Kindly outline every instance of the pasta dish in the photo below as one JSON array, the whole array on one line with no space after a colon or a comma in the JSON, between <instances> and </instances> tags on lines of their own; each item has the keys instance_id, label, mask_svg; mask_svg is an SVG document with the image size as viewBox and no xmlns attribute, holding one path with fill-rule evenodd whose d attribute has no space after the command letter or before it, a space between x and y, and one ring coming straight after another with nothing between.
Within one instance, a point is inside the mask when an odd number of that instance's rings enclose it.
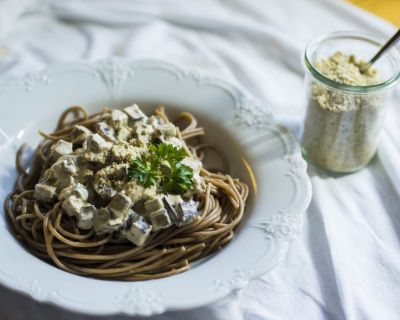
<instances>
[{"instance_id":1,"label":"pasta dish","mask_svg":"<svg viewBox=\"0 0 400 320\"><path fill-rule=\"evenodd\" d=\"M4 207L14 234L34 255L68 272L91 277L132 281L162 278L189 270L191 263L207 256L222 248L233 238L235 230L244 216L248 188L245 183L229 175L229 163L218 147L202 143L202 137L206 133L191 113L184 112L171 122L167 116L163 107L158 107L150 117L135 104L121 109L105 109L90 116L85 108L76 105L67 109L60 117L54 133L39 132L43 137L36 150L29 166L25 167L22 160L25 145L18 150L16 160L18 176L14 189L5 200ZM204 161L212 151L221 158L222 168L218 170L206 169Z\"/></svg>"}]
</instances>

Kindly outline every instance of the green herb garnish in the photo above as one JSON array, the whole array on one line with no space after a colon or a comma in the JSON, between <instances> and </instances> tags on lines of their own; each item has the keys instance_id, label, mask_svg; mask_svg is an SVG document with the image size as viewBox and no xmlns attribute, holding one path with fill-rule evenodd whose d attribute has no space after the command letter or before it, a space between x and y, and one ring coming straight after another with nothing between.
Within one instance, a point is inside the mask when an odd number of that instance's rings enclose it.
<instances>
[{"instance_id":1,"label":"green herb garnish","mask_svg":"<svg viewBox=\"0 0 400 320\"><path fill-rule=\"evenodd\" d=\"M192 187L193 183L193 172L191 168L185 165L180 163L176 163L176 164L171 170L169 176L165 177L163 186L163 190L171 194L182 194Z\"/></svg>"},{"instance_id":2,"label":"green herb garnish","mask_svg":"<svg viewBox=\"0 0 400 320\"><path fill-rule=\"evenodd\" d=\"M135 179L146 188L153 186L159 178L159 171L158 164L154 162L150 162L142 155L133 160L128 169L128 173L129 177Z\"/></svg>"},{"instance_id":3,"label":"green herb garnish","mask_svg":"<svg viewBox=\"0 0 400 320\"><path fill-rule=\"evenodd\" d=\"M150 154L153 154L156 159L157 160L161 162L162 160L166 161L170 163L175 163L183 160L186 156L186 154L183 148L178 148L172 145L161 143L162 144L152 145L149 146Z\"/></svg>"},{"instance_id":4,"label":"green herb garnish","mask_svg":"<svg viewBox=\"0 0 400 320\"><path fill-rule=\"evenodd\" d=\"M162 143L157 145L150 145L148 155L142 155L133 160L128 169L128 176L135 179L146 188L153 186L158 182L163 192L173 194L183 194L193 186L193 172L191 168L181 163L181 162L186 156L185 149Z\"/></svg>"}]
</instances>

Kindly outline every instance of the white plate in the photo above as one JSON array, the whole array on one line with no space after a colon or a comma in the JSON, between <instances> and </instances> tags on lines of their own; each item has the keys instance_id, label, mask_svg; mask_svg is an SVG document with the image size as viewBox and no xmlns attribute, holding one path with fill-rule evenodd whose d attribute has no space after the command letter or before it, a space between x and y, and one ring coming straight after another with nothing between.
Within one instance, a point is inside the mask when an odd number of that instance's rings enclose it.
<instances>
[{"instance_id":1,"label":"white plate","mask_svg":"<svg viewBox=\"0 0 400 320\"><path fill-rule=\"evenodd\" d=\"M300 229L301 218L311 199L311 186L306 171L306 164L301 156L297 142L287 129L274 123L269 109L261 105L237 87L222 80L186 70L168 63L157 61L130 61L119 59L111 59L93 64L75 63L60 65L26 77L22 80L0 88L0 106L2 114L0 118L0 201L10 190L16 178L14 160L16 150L21 143L26 142L33 148L39 141L37 130L51 131L55 126L55 121L64 109L75 104L85 105L92 112L104 106L124 106L134 102L146 105L164 104L173 112L186 110L195 114L206 129L208 140L223 147L230 159L232 175L242 179L252 186L247 208L247 217L233 241L217 254L196 264L190 271L164 279L140 282L105 281L82 277L67 273L40 260L27 252L13 237L8 230L3 210L0 215L0 282L8 287L25 293L37 300L49 302L74 311L91 314L110 314L151 315L170 310L179 310L197 307L210 303L225 296L275 267L286 252L288 245L295 237ZM249 167L254 175L249 174Z\"/></svg>"}]
</instances>

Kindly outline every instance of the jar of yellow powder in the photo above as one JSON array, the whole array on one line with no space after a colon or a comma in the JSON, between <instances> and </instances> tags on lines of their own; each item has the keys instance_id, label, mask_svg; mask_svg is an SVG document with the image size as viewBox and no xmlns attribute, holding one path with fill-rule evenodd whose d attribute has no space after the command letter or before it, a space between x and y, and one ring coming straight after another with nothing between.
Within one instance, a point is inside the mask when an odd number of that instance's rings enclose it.
<instances>
[{"instance_id":1,"label":"jar of yellow powder","mask_svg":"<svg viewBox=\"0 0 400 320\"><path fill-rule=\"evenodd\" d=\"M367 165L376 153L379 137L386 109L389 103L391 90L400 79L400 56L397 50L393 48L382 57L371 67L365 71L366 62L381 48L382 42L362 33L336 32L319 37L310 43L305 51L304 60L306 72L305 78L306 102L307 107L301 144L304 157L313 165L329 171L344 173L356 171Z\"/></svg>"}]
</instances>

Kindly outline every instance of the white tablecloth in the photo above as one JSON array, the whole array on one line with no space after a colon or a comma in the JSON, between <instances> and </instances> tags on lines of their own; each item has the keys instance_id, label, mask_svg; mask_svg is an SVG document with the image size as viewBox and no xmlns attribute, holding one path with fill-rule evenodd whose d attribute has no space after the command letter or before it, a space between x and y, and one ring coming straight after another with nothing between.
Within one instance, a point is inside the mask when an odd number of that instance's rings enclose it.
<instances>
[{"instance_id":1,"label":"white tablecloth","mask_svg":"<svg viewBox=\"0 0 400 320\"><path fill-rule=\"evenodd\" d=\"M298 134L303 113L302 98L303 72L301 62L301 53L306 43L320 33L336 30L358 30L370 32L378 36L389 37L396 28L339 0L287 0L283 1L239 0L164 1L88 0L37 2L33 0L0 0L0 46L7 46L9 55L0 59L0 83L56 62L81 59L92 60L118 55L132 57L156 57L207 69L222 76L235 78L256 96L271 106L278 120L286 124ZM320 176L310 169L314 193L312 202L304 220L302 232L292 245L286 259L273 271L248 285L238 297L196 310L163 314L155 319L337 319L400 319L400 172L398 168L400 161L400 91L398 87L387 117L379 155L364 171L339 178L331 178ZM0 288L0 319L94 319L60 310L56 307L39 304L6 289ZM121 319L125 317L111 317L108 319Z\"/></svg>"}]
</instances>

